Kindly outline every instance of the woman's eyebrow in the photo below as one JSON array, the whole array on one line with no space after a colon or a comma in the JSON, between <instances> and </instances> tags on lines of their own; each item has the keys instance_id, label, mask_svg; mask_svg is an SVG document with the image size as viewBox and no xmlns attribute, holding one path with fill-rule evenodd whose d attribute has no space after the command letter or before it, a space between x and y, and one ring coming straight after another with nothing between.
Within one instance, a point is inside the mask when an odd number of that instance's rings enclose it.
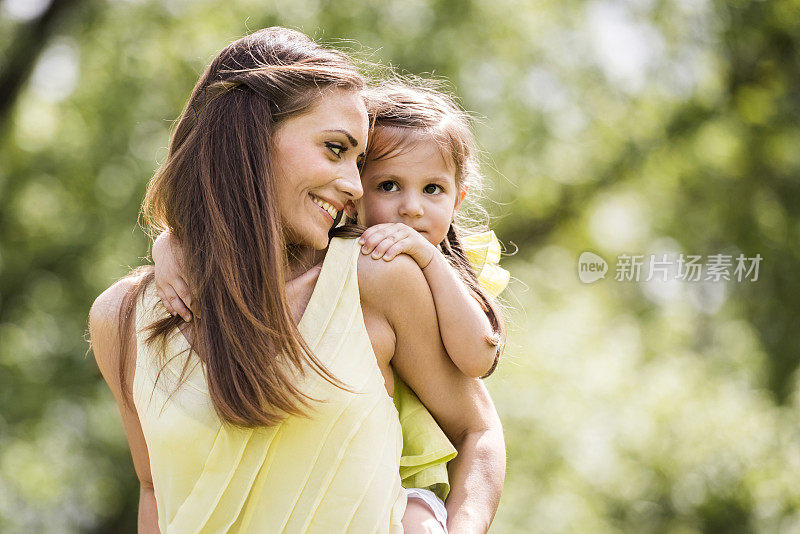
<instances>
[{"instance_id":1,"label":"woman's eyebrow","mask_svg":"<svg viewBox=\"0 0 800 534\"><path fill-rule=\"evenodd\" d=\"M325 130L325 132L330 132L341 133L345 135L350 143L353 147L357 147L358 146L358 142L357 141L350 133L345 130L341 129L333 129L331 130Z\"/></svg>"}]
</instances>

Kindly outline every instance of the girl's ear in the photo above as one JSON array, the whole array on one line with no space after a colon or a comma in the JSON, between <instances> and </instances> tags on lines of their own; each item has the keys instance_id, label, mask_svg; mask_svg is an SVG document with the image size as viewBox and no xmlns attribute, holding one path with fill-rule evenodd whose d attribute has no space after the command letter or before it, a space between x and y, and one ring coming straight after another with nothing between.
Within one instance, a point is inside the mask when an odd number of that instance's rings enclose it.
<instances>
[{"instance_id":1,"label":"girl's ear","mask_svg":"<svg viewBox=\"0 0 800 534\"><path fill-rule=\"evenodd\" d=\"M465 185L459 192L456 201L454 210L456 211L459 209L467 194L469 189L469 185Z\"/></svg>"}]
</instances>

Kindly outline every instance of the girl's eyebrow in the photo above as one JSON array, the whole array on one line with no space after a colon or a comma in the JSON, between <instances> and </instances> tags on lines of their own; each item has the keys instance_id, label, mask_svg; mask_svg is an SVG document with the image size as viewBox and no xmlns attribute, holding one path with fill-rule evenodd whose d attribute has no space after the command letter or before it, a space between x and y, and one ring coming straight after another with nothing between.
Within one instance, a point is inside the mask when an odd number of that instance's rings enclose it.
<instances>
[{"instance_id":1,"label":"girl's eyebrow","mask_svg":"<svg viewBox=\"0 0 800 534\"><path fill-rule=\"evenodd\" d=\"M341 133L345 135L352 146L352 147L356 147L358 146L358 142L357 141L350 133L345 130L341 129L330 129L324 131L326 132Z\"/></svg>"},{"instance_id":2,"label":"girl's eyebrow","mask_svg":"<svg viewBox=\"0 0 800 534\"><path fill-rule=\"evenodd\" d=\"M383 173L377 174L370 176L370 179L376 180L381 179L398 179L399 177L389 172L385 172Z\"/></svg>"}]
</instances>

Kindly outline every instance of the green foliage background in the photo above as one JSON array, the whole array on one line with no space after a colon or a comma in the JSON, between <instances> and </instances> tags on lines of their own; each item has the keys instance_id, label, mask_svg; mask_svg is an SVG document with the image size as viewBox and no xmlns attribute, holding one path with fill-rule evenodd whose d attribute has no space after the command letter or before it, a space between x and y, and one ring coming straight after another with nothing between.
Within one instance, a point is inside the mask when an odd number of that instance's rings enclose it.
<instances>
[{"instance_id":1,"label":"green foliage background","mask_svg":"<svg viewBox=\"0 0 800 534\"><path fill-rule=\"evenodd\" d=\"M204 65L230 40L266 25L284 25L416 74L430 73L450 79L465 107L481 117L476 131L487 154L488 205L498 237L517 253L502 260L515 277L507 297L512 327L508 353L489 384L505 426L509 456L506 488L492 532L593 533L795 532L800 530L800 446L797 368L800 279L796 274L800 233L800 2L796 0L590 0L394 0L371 4L305 0L255 1L130 0L80 3L62 19L0 130L0 530L4 532L134 532L138 488L116 406L90 355L84 335L88 309L94 297L148 253L148 241L135 223L146 182L165 155L170 127ZM673 283L615 282L613 268L618 254L670 253L763 256L758 281ZM577 280L577 257L586 249L603 256L612 267L606 279L587 286ZM6 3L0 6L0 50L8 54L20 25Z\"/></svg>"}]
</instances>

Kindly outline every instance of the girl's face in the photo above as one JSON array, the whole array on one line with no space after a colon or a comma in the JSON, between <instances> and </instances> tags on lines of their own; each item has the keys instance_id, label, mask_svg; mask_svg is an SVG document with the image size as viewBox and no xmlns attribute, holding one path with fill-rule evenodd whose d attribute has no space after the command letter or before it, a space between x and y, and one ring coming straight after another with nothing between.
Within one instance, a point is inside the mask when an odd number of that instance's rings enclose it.
<instances>
[{"instance_id":1,"label":"girl's face","mask_svg":"<svg viewBox=\"0 0 800 534\"><path fill-rule=\"evenodd\" d=\"M413 228L434 245L441 243L445 238L454 214L463 199L456 186L455 166L449 157L445 158L436 142L430 139L419 139L401 147L396 153L382 159L368 161L362 173L363 199L358 203L359 221L366 226L384 223L403 223Z\"/></svg>"},{"instance_id":2,"label":"girl's face","mask_svg":"<svg viewBox=\"0 0 800 534\"><path fill-rule=\"evenodd\" d=\"M333 225L336 212L341 211L346 202L360 198L362 190L358 167L367 139L368 120L365 106L359 92L339 89L330 89L324 93L316 104L306 113L286 120L276 128L272 150L272 160L274 164L276 197L285 236L288 244L307 245L319 250L328 246L328 232Z\"/></svg>"}]
</instances>

